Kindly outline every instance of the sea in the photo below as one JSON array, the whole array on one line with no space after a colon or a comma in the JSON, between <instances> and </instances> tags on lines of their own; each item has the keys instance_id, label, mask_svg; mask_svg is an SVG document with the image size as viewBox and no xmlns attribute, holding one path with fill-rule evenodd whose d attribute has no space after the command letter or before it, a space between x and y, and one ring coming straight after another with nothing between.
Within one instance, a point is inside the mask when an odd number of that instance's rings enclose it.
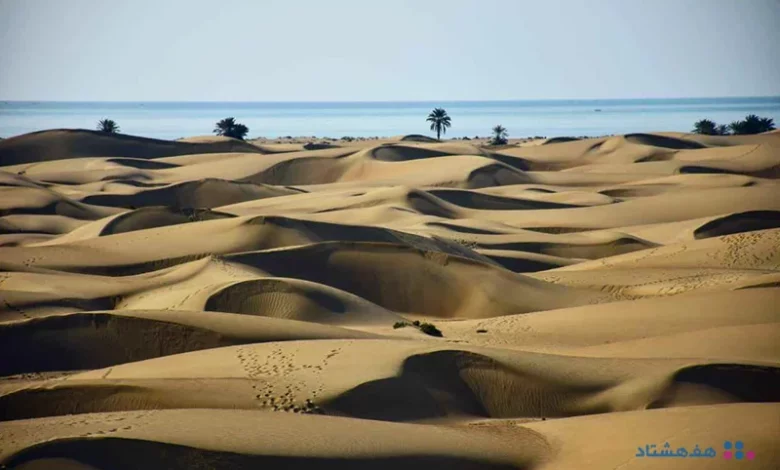
<instances>
[{"instance_id":1,"label":"sea","mask_svg":"<svg viewBox=\"0 0 780 470\"><path fill-rule=\"evenodd\" d=\"M495 124L507 128L510 138L533 137L589 136L664 131L689 132L696 121L706 118L721 124L727 124L751 114L772 118L780 125L780 96L774 97L580 100L379 102L72 102L0 101L0 137L5 138L40 130L62 128L94 129L100 119L108 118L117 122L121 133L163 139L172 139L212 134L216 121L230 116L249 127L248 138L264 137L268 138L310 136L336 138L345 137L380 137L413 134L435 136L425 118L434 107L445 108L453 123L444 136L450 138L488 136Z\"/></svg>"}]
</instances>

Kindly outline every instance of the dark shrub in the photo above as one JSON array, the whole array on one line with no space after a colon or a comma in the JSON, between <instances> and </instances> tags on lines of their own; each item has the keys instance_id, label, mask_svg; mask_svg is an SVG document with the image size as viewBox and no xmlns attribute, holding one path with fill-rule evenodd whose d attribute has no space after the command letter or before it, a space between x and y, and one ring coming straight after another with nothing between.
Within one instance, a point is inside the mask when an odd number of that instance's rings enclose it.
<instances>
[{"instance_id":1,"label":"dark shrub","mask_svg":"<svg viewBox=\"0 0 780 470\"><path fill-rule=\"evenodd\" d=\"M120 129L117 123L110 119L103 119L98 122L97 129L99 131L107 133L119 133Z\"/></svg>"},{"instance_id":2,"label":"dark shrub","mask_svg":"<svg viewBox=\"0 0 780 470\"><path fill-rule=\"evenodd\" d=\"M248 133L248 127L235 121L236 118L230 117L218 121L213 132L218 135L244 140L244 139Z\"/></svg>"},{"instance_id":3,"label":"dark shrub","mask_svg":"<svg viewBox=\"0 0 780 470\"><path fill-rule=\"evenodd\" d=\"M774 130L775 126L772 118L762 118L754 114L751 114L741 121L737 121L733 122L728 126L732 133L738 135L757 134Z\"/></svg>"},{"instance_id":4,"label":"dark shrub","mask_svg":"<svg viewBox=\"0 0 780 470\"><path fill-rule=\"evenodd\" d=\"M419 329L424 333L431 336L439 337L443 336L442 332L432 324L428 323L423 323L419 325Z\"/></svg>"}]
</instances>

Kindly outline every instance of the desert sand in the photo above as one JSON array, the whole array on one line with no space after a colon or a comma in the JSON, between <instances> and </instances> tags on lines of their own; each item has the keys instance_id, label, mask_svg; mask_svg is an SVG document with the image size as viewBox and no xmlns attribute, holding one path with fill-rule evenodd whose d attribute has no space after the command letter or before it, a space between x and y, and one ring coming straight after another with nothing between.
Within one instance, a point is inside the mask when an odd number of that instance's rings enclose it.
<instances>
[{"instance_id":1,"label":"desert sand","mask_svg":"<svg viewBox=\"0 0 780 470\"><path fill-rule=\"evenodd\" d=\"M165 141L79 130L51 130L0 140L0 468L88 470L101 469L399 468L632 469L778 469L780 458L780 134L718 137L674 133L636 134L587 139L518 140L497 148L480 141L438 141L420 136L328 143L254 141L204 137ZM726 441L745 446L741 462L726 458ZM435 326L427 333L414 322Z\"/></svg>"}]
</instances>

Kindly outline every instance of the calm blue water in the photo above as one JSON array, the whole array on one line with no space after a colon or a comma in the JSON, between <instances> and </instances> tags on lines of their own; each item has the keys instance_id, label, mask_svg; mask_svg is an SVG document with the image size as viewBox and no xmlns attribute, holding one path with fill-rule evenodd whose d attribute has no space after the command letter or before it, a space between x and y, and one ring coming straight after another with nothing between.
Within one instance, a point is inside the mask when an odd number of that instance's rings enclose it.
<instances>
[{"instance_id":1,"label":"calm blue water","mask_svg":"<svg viewBox=\"0 0 780 470\"><path fill-rule=\"evenodd\" d=\"M0 138L44 129L59 128L94 128L98 120L106 117L117 121L122 133L167 139L210 134L217 120L232 116L249 127L249 137L308 136L330 137L355 136L388 136L415 133L433 135L424 119L433 107L443 107L448 111L453 123L446 137L487 136L494 125L501 124L509 130L510 137L600 135L660 131L689 131L696 120L706 118L722 123L729 123L751 113L773 118L780 125L780 97L758 98L715 98L689 99L461 102L199 102L0 102Z\"/></svg>"}]
</instances>

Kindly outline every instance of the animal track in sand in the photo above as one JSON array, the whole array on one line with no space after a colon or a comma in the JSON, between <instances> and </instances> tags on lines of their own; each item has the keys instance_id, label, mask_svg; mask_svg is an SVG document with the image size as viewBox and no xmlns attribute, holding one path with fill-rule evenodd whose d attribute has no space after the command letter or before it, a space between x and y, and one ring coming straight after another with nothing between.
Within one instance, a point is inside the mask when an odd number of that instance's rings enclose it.
<instances>
[{"instance_id":1,"label":"animal track in sand","mask_svg":"<svg viewBox=\"0 0 780 470\"><path fill-rule=\"evenodd\" d=\"M104 413L88 413L64 416L53 422L52 426L62 429L71 429L72 432L62 432L70 437L88 437L109 435L121 431L127 431L143 426L147 423L147 419L155 414L155 410L143 410L130 413L126 412ZM30 442L39 440L38 432L23 428L9 428L4 431L10 431L9 435L0 431L0 438L10 445Z\"/></svg>"},{"instance_id":2,"label":"animal track in sand","mask_svg":"<svg viewBox=\"0 0 780 470\"><path fill-rule=\"evenodd\" d=\"M20 308L15 306L8 302L7 300L3 299L3 303L6 305L7 309L8 309L16 313L21 316L25 319L31 319L32 317L24 312L25 311Z\"/></svg>"},{"instance_id":3,"label":"animal track in sand","mask_svg":"<svg viewBox=\"0 0 780 470\"><path fill-rule=\"evenodd\" d=\"M776 255L778 246L780 246L780 231L763 232L746 232L726 236L721 239L726 246L725 250L720 250L710 255L710 258L723 263L729 268L737 266L751 267L757 267L762 266L770 261ZM763 241L767 241L766 245L771 248L763 250L755 250L753 247ZM776 270L779 266L776 264L767 268ZM753 262L745 262L752 258Z\"/></svg>"},{"instance_id":4,"label":"animal track in sand","mask_svg":"<svg viewBox=\"0 0 780 470\"><path fill-rule=\"evenodd\" d=\"M284 348L277 346L261 361L257 351L250 347L242 347L237 349L237 357L246 373L250 382L254 399L259 401L259 405L264 408L270 408L276 411L300 413L323 413L322 409L315 403L316 397L324 391L324 386L321 382L317 387L308 386L304 376L297 380L293 377L296 373L306 371L318 376L324 368L328 366L330 360L341 352L340 348L331 349L318 364L296 364L296 357L297 349L289 348ZM269 379L273 378L280 379L275 381ZM260 378L264 376L265 380Z\"/></svg>"}]
</instances>

